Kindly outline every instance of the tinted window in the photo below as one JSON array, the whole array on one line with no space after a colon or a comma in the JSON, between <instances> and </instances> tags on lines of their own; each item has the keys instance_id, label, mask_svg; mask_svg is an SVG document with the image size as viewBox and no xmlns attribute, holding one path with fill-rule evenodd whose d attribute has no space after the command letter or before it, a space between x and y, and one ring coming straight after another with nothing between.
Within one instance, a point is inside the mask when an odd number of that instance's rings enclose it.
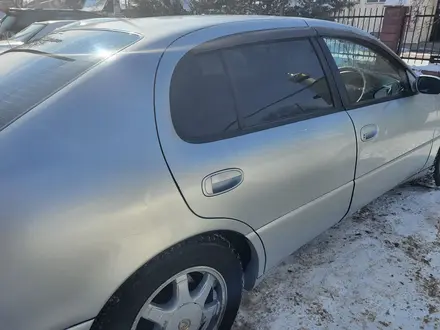
<instances>
[{"instance_id":1,"label":"tinted window","mask_svg":"<svg viewBox=\"0 0 440 330\"><path fill-rule=\"evenodd\" d=\"M228 49L223 51L225 61L234 88L238 111L243 120L244 125L251 127L288 120L301 120L331 113L333 105L327 82L316 54L310 42L305 39L300 40L248 45Z\"/></svg>"},{"instance_id":2,"label":"tinted window","mask_svg":"<svg viewBox=\"0 0 440 330\"><path fill-rule=\"evenodd\" d=\"M359 103L380 101L382 99L404 95L409 88L408 79L404 70L395 65L393 61L387 56L380 54L373 49L353 41L340 39L324 38L325 41L339 69L340 75L346 89L348 97L350 103L354 104Z\"/></svg>"},{"instance_id":3,"label":"tinted window","mask_svg":"<svg viewBox=\"0 0 440 330\"><path fill-rule=\"evenodd\" d=\"M121 49L138 40L139 36L131 34L108 31L88 30L71 30L52 34L29 44L0 55L0 129L77 77L86 70Z\"/></svg>"},{"instance_id":4,"label":"tinted window","mask_svg":"<svg viewBox=\"0 0 440 330\"><path fill-rule=\"evenodd\" d=\"M176 68L173 75L170 90L170 104L173 123L179 136L188 141L195 141L201 138L204 140L213 140L228 134L237 130L238 126L237 121L237 117L234 106L234 102L228 77L225 72L221 57L221 53L218 51L199 54L188 53L179 63Z\"/></svg>"}]
</instances>

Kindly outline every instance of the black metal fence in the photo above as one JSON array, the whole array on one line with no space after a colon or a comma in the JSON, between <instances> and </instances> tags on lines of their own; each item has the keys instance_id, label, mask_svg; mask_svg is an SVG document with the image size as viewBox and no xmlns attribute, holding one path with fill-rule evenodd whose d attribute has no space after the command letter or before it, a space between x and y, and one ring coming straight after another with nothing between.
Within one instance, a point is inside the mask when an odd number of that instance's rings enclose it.
<instances>
[{"instance_id":1,"label":"black metal fence","mask_svg":"<svg viewBox=\"0 0 440 330\"><path fill-rule=\"evenodd\" d=\"M440 12L438 9L430 7L413 7L409 9L405 19L405 24L399 45L398 52L401 58L417 62L420 61L428 61L431 63L440 63Z\"/></svg>"},{"instance_id":2,"label":"black metal fence","mask_svg":"<svg viewBox=\"0 0 440 330\"><path fill-rule=\"evenodd\" d=\"M332 15L332 20L342 24L350 25L366 31L378 38L380 37L380 33L382 29L385 8L383 7L369 8L365 7L361 8L348 9L344 11L338 12Z\"/></svg>"},{"instance_id":3,"label":"black metal fence","mask_svg":"<svg viewBox=\"0 0 440 330\"><path fill-rule=\"evenodd\" d=\"M415 63L420 62L440 63L440 9L433 7L409 7L405 16L404 23L401 30L401 36L397 48L397 52L402 59L409 60ZM357 27L366 31L380 39L381 33L383 29L383 23L385 15L385 7L381 7L377 6L376 8L360 8L350 9L333 14L331 19L340 23Z\"/></svg>"}]
</instances>

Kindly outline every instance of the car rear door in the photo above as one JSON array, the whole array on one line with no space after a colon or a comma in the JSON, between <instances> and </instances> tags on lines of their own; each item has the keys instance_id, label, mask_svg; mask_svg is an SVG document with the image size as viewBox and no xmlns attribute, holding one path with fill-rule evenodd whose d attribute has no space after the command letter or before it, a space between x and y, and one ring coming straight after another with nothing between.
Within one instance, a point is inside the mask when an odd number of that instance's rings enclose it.
<instances>
[{"instance_id":1,"label":"car rear door","mask_svg":"<svg viewBox=\"0 0 440 330\"><path fill-rule=\"evenodd\" d=\"M424 166L430 153L435 126L438 125L437 110L431 95L417 94L413 86L414 76L391 54L376 41L360 37L343 35L333 32L323 32L322 44L328 55L330 63L334 68L337 83L340 88L343 101L355 127L357 135L358 153L356 172L355 191L352 203L352 211L356 210L421 170Z\"/></svg>"},{"instance_id":2,"label":"car rear door","mask_svg":"<svg viewBox=\"0 0 440 330\"><path fill-rule=\"evenodd\" d=\"M183 196L194 213L205 218L230 218L243 221L262 232L268 223L277 224L271 230L286 246L297 247L341 219L347 212L352 193L356 150L354 131L350 119L333 93L332 84L326 77L327 68L321 65L322 58L315 52L314 30L307 28L273 30L238 33L229 27L219 28L193 33L176 41L164 54L157 72L155 104L159 137L167 163ZM294 211L321 200L336 201L324 209L314 208L314 215ZM225 33L234 35L222 38Z\"/></svg>"}]
</instances>

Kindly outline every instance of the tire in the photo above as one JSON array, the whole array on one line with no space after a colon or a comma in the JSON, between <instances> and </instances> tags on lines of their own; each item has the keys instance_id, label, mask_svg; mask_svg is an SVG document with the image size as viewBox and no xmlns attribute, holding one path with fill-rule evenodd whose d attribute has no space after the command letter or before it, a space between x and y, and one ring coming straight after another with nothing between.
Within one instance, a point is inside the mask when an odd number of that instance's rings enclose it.
<instances>
[{"instance_id":1,"label":"tire","mask_svg":"<svg viewBox=\"0 0 440 330\"><path fill-rule=\"evenodd\" d=\"M179 285L177 280L162 288L169 280L181 273L199 266L224 278L225 289L220 292L227 292L223 303L219 303L221 313L224 317L216 317L217 321L213 317L212 322L219 322L214 325L209 324L208 330L229 330L232 326L240 305L243 285L243 275L242 266L238 255L227 240L219 235L212 234L195 237L174 246L157 256L139 269L118 289L105 305L93 323L91 330L143 330L156 329L151 322L143 319L139 320L139 315L147 308L158 301L168 295L172 298ZM166 324L175 324L159 329L199 329L195 321L191 327L181 323L191 319L190 317L186 318L176 326L176 313L173 313L173 319ZM188 286L191 290L190 281L199 273L195 272L187 276L190 280ZM219 294L212 289L209 295L213 301L214 295L219 298ZM180 315L187 313L183 306L179 311ZM222 287L219 283L216 288Z\"/></svg>"},{"instance_id":2,"label":"tire","mask_svg":"<svg viewBox=\"0 0 440 330\"><path fill-rule=\"evenodd\" d=\"M434 170L433 175L436 186L440 186L440 149L435 159L434 164Z\"/></svg>"}]
</instances>

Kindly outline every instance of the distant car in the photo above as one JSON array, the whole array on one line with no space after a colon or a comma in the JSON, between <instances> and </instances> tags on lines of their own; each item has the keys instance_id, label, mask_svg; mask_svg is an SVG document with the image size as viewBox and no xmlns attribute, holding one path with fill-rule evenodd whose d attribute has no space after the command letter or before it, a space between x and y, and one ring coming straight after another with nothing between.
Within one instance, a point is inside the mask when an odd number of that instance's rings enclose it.
<instances>
[{"instance_id":1,"label":"distant car","mask_svg":"<svg viewBox=\"0 0 440 330\"><path fill-rule=\"evenodd\" d=\"M0 330L230 330L242 298L242 288L252 289L267 271L308 241L395 186L429 172L433 166L436 183L440 186L440 77L416 75L395 53L365 31L326 21L286 17L208 15L114 20L61 30L0 55ZM296 283L286 281L279 289Z\"/></svg>"},{"instance_id":2,"label":"distant car","mask_svg":"<svg viewBox=\"0 0 440 330\"><path fill-rule=\"evenodd\" d=\"M42 9L20 8L8 8L4 10L5 15L0 20L0 37L8 37L19 32L35 22L51 21L56 20L77 20L93 18L104 17L102 13L88 11L64 9Z\"/></svg>"},{"instance_id":3,"label":"distant car","mask_svg":"<svg viewBox=\"0 0 440 330\"><path fill-rule=\"evenodd\" d=\"M6 40L0 41L0 53L15 47L23 45L25 43L34 41L39 39L54 31L56 29L61 27L75 22L75 20L61 20L59 21L55 21L37 22L32 24Z\"/></svg>"}]
</instances>

